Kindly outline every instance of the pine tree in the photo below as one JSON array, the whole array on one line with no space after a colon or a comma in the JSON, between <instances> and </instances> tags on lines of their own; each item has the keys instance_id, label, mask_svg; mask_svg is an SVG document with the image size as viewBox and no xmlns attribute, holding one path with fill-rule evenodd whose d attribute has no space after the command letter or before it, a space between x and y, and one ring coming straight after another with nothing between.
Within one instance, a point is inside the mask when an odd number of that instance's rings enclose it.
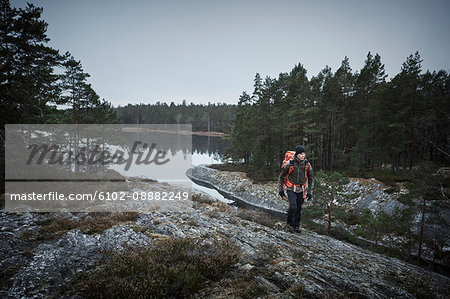
<instances>
[{"instance_id":1,"label":"pine tree","mask_svg":"<svg viewBox=\"0 0 450 299\"><path fill-rule=\"evenodd\" d=\"M271 96L272 94L273 101L269 116L272 122L270 129L270 136L273 141L272 145L276 167L278 171L283 160L285 152L293 146L289 141L289 132L286 130L287 124L290 120L288 113L290 109L291 104L286 96L288 92L288 74L284 73L281 73L278 79L273 81Z\"/></svg>"},{"instance_id":2,"label":"pine tree","mask_svg":"<svg viewBox=\"0 0 450 299\"><path fill-rule=\"evenodd\" d=\"M68 105L71 109L72 115L72 119L73 123L82 123L81 117L81 113L82 108L86 105L88 100L85 97L89 95L89 90L90 88L86 81L89 76L90 75L84 72L80 61L76 61L72 55L67 52L65 55L65 60L63 64L65 69L65 73L61 77L61 88L63 91L63 95L59 103L63 105Z\"/></svg>"},{"instance_id":3,"label":"pine tree","mask_svg":"<svg viewBox=\"0 0 450 299\"><path fill-rule=\"evenodd\" d=\"M119 121L116 113L112 108L110 103L104 100L101 101L99 96L87 81L90 76L89 74L84 72L81 61L76 61L70 53L66 52L63 65L65 69L64 74L60 75L60 87L62 94L57 103L71 108L71 117L66 118L63 122L76 123L116 123ZM140 120L142 124L142 118Z\"/></svg>"},{"instance_id":4,"label":"pine tree","mask_svg":"<svg viewBox=\"0 0 450 299\"><path fill-rule=\"evenodd\" d=\"M278 169L278 164L276 159L274 159L273 144L275 140L273 140L271 134L272 122L270 115L273 100L274 84L274 80L268 77L264 81L261 85L258 81L258 76L255 80L255 92L253 96L254 100L254 108L255 116L253 120L254 136L255 136L252 149L252 170L256 176L262 179L266 179L271 178L274 173L275 169Z\"/></svg>"},{"instance_id":5,"label":"pine tree","mask_svg":"<svg viewBox=\"0 0 450 299\"><path fill-rule=\"evenodd\" d=\"M392 229L393 221L391 217L385 212L381 209L377 210L374 214L370 209L366 208L362 211L360 218L360 227L357 231L357 234L375 241L375 245L378 247L384 235L388 234Z\"/></svg>"},{"instance_id":6,"label":"pine tree","mask_svg":"<svg viewBox=\"0 0 450 299\"><path fill-rule=\"evenodd\" d=\"M239 161L243 160L244 163L248 165L250 161L252 145L254 139L253 130L252 130L254 115L254 111L251 104L252 100L250 96L245 92L243 92L239 99L239 101L236 110L235 119L234 123L232 127L232 139L230 144L225 151L226 156L230 158L234 161Z\"/></svg>"},{"instance_id":7,"label":"pine tree","mask_svg":"<svg viewBox=\"0 0 450 299\"><path fill-rule=\"evenodd\" d=\"M1 112L5 123L45 123L50 114L55 113L54 103L59 95L59 91L56 83L58 79L54 72L54 67L58 65L61 58L58 51L46 45L50 39L46 36L47 24L41 19L42 9L29 4L23 9L12 8L8 0L0 0L0 80Z\"/></svg>"},{"instance_id":8,"label":"pine tree","mask_svg":"<svg viewBox=\"0 0 450 299\"><path fill-rule=\"evenodd\" d=\"M355 89L355 93L351 100L352 107L349 118L351 123L354 125L350 127L351 136L354 136L352 143L354 146L352 157L352 165L358 173L363 172L367 166L372 168L376 165L381 166L383 160L386 160L385 153L387 153L386 146L386 134L385 129L389 123L389 117L381 110L385 109L386 101L383 95L386 77L384 69L384 64L381 63L381 57L377 54L374 56L369 52L363 68L360 73L356 75Z\"/></svg>"},{"instance_id":9,"label":"pine tree","mask_svg":"<svg viewBox=\"0 0 450 299\"><path fill-rule=\"evenodd\" d=\"M353 197L353 194L349 194L344 191L344 186L349 182L348 178L337 172L335 172L328 176L324 171L320 171L316 173L314 180L315 186L314 191L315 197L320 199L324 204L327 210L328 215L327 219L328 225L328 234L331 234L332 218L332 213L334 205L341 205Z\"/></svg>"},{"instance_id":10,"label":"pine tree","mask_svg":"<svg viewBox=\"0 0 450 299\"><path fill-rule=\"evenodd\" d=\"M419 91L421 78L421 63L422 61L418 52L414 55L410 55L402 66L401 72L392 79L389 92L390 92L389 103L391 111L389 115L391 119L391 135L395 134L396 145L392 144L391 152L394 152L396 156L393 165L398 169L401 163L403 174L405 174L409 165L409 173L412 174L412 167L415 156L415 152L417 144L417 125L418 127L417 117L419 112L423 107L424 102Z\"/></svg>"},{"instance_id":11,"label":"pine tree","mask_svg":"<svg viewBox=\"0 0 450 299\"><path fill-rule=\"evenodd\" d=\"M310 90L308 78L306 77L307 72L303 65L299 64L293 68L289 74L286 98L289 103L289 107L286 113L287 118L286 125L286 130L289 137L289 141L291 145L302 144L303 140L306 136L304 129L308 121L305 109L306 109L306 102L310 95Z\"/></svg>"},{"instance_id":12,"label":"pine tree","mask_svg":"<svg viewBox=\"0 0 450 299\"><path fill-rule=\"evenodd\" d=\"M332 143L333 147L330 151L333 157L332 161L334 161L331 165L331 169L333 168L333 164L338 164L338 168L343 168L348 162L343 155L348 151L349 145L349 141L348 132L350 124L351 97L354 95L354 75L352 74L352 70L350 66L348 57L346 56L342 62L340 67L334 75L334 77L336 84L336 118L334 128L334 135L332 139Z\"/></svg>"},{"instance_id":13,"label":"pine tree","mask_svg":"<svg viewBox=\"0 0 450 299\"><path fill-rule=\"evenodd\" d=\"M421 87L421 91L424 101L424 106L418 113L417 117L418 131L417 130L418 139L423 148L421 155L420 160L429 160L440 163L450 162L450 145L448 142L450 139L450 130L447 129L450 127L450 93L448 89L450 85L450 75L444 70L431 72L427 71L422 77Z\"/></svg>"}]
</instances>

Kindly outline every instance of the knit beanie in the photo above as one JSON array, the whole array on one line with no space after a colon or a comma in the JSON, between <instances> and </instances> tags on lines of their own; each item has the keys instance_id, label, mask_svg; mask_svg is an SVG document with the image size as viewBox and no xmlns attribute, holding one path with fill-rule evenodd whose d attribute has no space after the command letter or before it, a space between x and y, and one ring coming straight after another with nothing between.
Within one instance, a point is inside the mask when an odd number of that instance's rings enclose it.
<instances>
[{"instance_id":1,"label":"knit beanie","mask_svg":"<svg viewBox=\"0 0 450 299\"><path fill-rule=\"evenodd\" d=\"M296 148L295 152L295 156L296 156L301 153L304 152L305 152L305 148L301 145L298 145Z\"/></svg>"}]
</instances>

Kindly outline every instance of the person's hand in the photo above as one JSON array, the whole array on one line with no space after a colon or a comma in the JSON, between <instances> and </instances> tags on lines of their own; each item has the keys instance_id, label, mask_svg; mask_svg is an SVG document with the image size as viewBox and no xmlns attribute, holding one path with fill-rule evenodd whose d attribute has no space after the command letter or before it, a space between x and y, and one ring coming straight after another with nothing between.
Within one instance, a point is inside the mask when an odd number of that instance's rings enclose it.
<instances>
[{"instance_id":1,"label":"person's hand","mask_svg":"<svg viewBox=\"0 0 450 299\"><path fill-rule=\"evenodd\" d=\"M280 191L279 194L282 198L286 196L285 195L284 191Z\"/></svg>"},{"instance_id":2,"label":"person's hand","mask_svg":"<svg viewBox=\"0 0 450 299\"><path fill-rule=\"evenodd\" d=\"M306 197L307 202L308 201L312 199L312 196L309 192Z\"/></svg>"}]
</instances>

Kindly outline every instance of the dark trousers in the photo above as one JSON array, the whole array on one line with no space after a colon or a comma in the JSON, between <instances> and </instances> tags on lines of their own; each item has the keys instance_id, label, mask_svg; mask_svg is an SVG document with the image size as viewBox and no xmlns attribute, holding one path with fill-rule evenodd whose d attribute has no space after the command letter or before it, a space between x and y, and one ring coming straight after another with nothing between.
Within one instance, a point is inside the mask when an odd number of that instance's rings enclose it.
<instances>
[{"instance_id":1,"label":"dark trousers","mask_svg":"<svg viewBox=\"0 0 450 299\"><path fill-rule=\"evenodd\" d=\"M302 205L304 201L303 197L303 193L296 193L292 191L288 190L287 189L287 193L289 204L289 206L287 220L287 224L288 224L293 227L299 227L300 222L301 218Z\"/></svg>"}]
</instances>

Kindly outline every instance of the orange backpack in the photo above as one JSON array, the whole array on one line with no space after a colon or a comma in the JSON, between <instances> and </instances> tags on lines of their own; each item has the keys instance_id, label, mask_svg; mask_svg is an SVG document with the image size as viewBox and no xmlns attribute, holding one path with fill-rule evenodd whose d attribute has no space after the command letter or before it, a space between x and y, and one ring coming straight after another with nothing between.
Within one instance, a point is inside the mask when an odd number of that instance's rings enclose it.
<instances>
[{"instance_id":1,"label":"orange backpack","mask_svg":"<svg viewBox=\"0 0 450 299\"><path fill-rule=\"evenodd\" d=\"M283 160L281 168L285 168L283 167L287 164L285 163L290 163L289 170L287 174L285 175L283 184L283 188L289 185L289 187L295 186L294 187L294 188L298 185L293 185L290 181L288 184L288 178L294 169L293 158L295 154L295 151L287 151ZM307 173L309 168L308 165L307 161L304 162L306 162L305 171L305 176L307 182L308 178ZM305 191L305 187L306 183L305 184L301 186L301 187L303 191L303 197L305 198L306 195L304 191Z\"/></svg>"},{"instance_id":2,"label":"orange backpack","mask_svg":"<svg viewBox=\"0 0 450 299\"><path fill-rule=\"evenodd\" d=\"M287 164L285 163L290 163L289 170L287 174L284 178L283 188L285 186L286 186L287 181L288 177L292 172L294 168L294 164L290 162L292 161L295 154L295 151L287 151L285 155L284 159L282 163L281 168L285 168L283 167Z\"/></svg>"}]
</instances>

